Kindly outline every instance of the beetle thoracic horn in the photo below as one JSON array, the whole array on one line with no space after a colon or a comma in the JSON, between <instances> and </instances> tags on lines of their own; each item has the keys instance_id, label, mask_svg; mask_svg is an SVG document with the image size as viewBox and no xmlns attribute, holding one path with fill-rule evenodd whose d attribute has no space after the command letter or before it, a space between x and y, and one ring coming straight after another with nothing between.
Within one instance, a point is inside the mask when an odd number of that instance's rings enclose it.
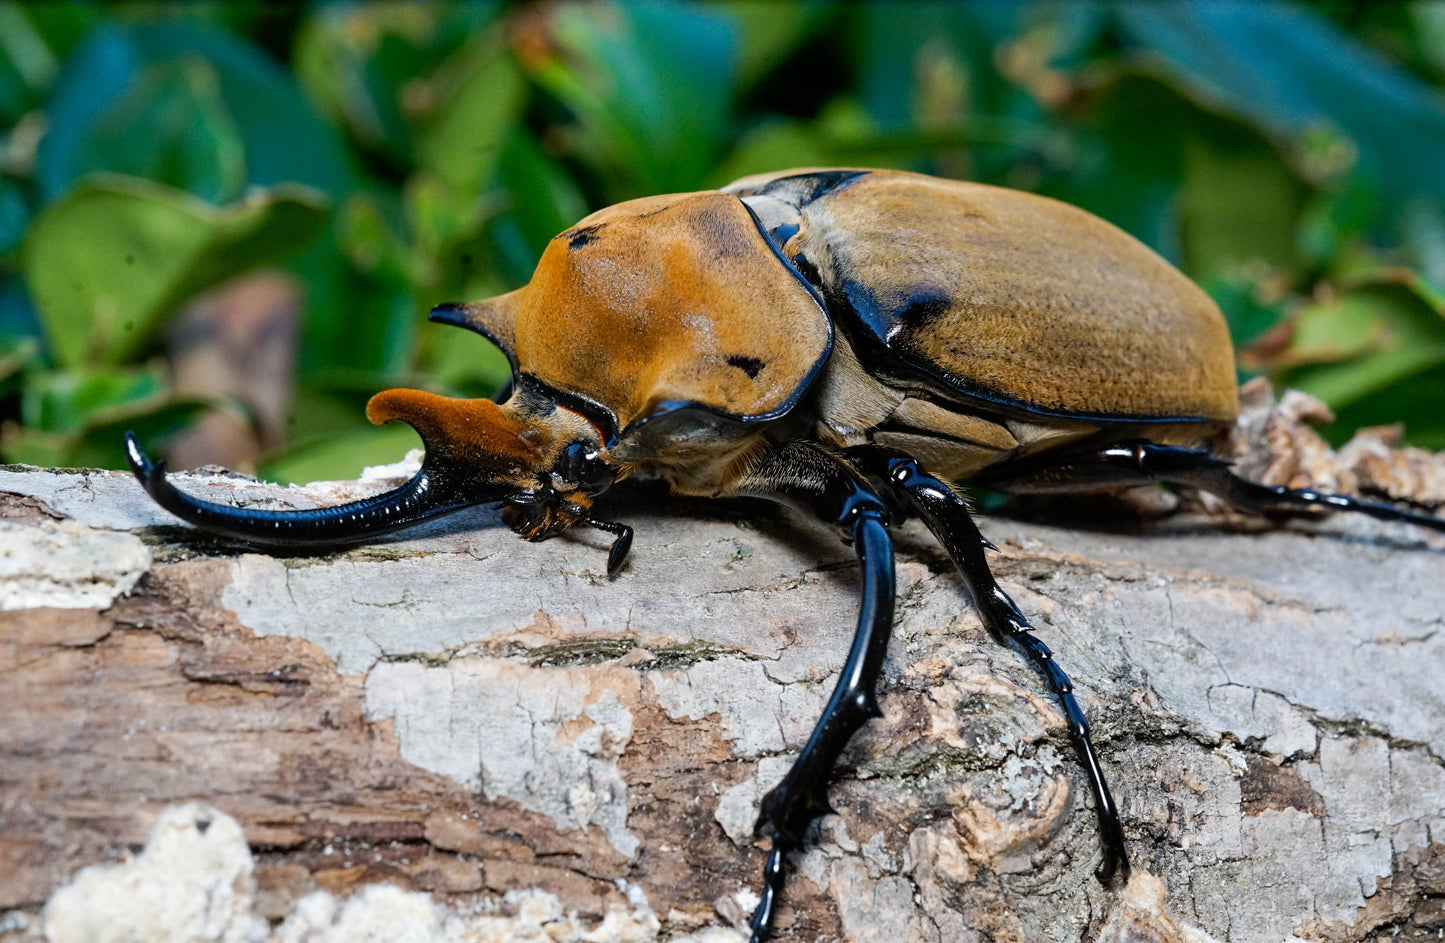
<instances>
[{"instance_id":1,"label":"beetle thoracic horn","mask_svg":"<svg viewBox=\"0 0 1445 943\"><path fill-rule=\"evenodd\" d=\"M367 416L379 424L399 418L416 428L427 448L422 468L410 481L393 491L335 506L295 511L251 510L200 500L183 493L167 480L165 462L153 463L141 449L133 433L126 435L127 458L134 474L157 503L181 519L220 534L263 545L292 547L329 546L365 540L470 506L505 500L523 490L507 479L541 458L514 432L514 425L490 400L451 400L416 390L388 390L372 398ZM457 437L457 425L466 427L466 435Z\"/></svg>"}]
</instances>

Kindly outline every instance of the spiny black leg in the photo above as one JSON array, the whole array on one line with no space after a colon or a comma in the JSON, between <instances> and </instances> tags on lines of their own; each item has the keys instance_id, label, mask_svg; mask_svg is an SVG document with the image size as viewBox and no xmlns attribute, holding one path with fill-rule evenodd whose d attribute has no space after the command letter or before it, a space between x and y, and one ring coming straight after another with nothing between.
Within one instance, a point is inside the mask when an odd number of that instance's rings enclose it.
<instances>
[{"instance_id":1,"label":"spiny black leg","mask_svg":"<svg viewBox=\"0 0 1445 943\"><path fill-rule=\"evenodd\" d=\"M864 583L857 630L841 676L820 719L799 756L782 781L763 798L756 831L773 838L773 850L766 869L763 898L753 919L753 940L766 940L770 934L774 899L784 882L785 854L801 847L806 831L813 820L834 811L827 801L828 785L839 755L858 729L881 712L876 699L876 689L893 623L894 579L892 544L878 509L867 509L857 513L852 531Z\"/></svg>"},{"instance_id":2,"label":"spiny black leg","mask_svg":"<svg viewBox=\"0 0 1445 943\"><path fill-rule=\"evenodd\" d=\"M1105 457L1118 462L1133 462L1144 476L1165 482L1190 486L1218 496L1238 510L1262 514L1271 512L1323 510L1356 512L1382 520L1411 523L1445 533L1445 519L1412 512L1387 504L1362 500L1346 495L1321 493L1310 489L1292 489L1253 482L1233 474L1227 462L1197 450L1143 443L1105 450Z\"/></svg>"},{"instance_id":3,"label":"spiny black leg","mask_svg":"<svg viewBox=\"0 0 1445 943\"><path fill-rule=\"evenodd\" d=\"M1078 493L1145 484L1156 481L1198 489L1216 495L1241 512L1261 514L1282 512L1351 511L1383 520L1409 523L1445 532L1445 519L1408 511L1389 504L1367 501L1348 496L1259 484L1233 474L1228 463L1203 450L1155 444L1141 441L1063 456L1040 456L1019 462L1005 464L976 479L978 483L1019 494L1051 494Z\"/></svg>"},{"instance_id":4,"label":"spiny black leg","mask_svg":"<svg viewBox=\"0 0 1445 943\"><path fill-rule=\"evenodd\" d=\"M912 508L941 542L960 571L980 611L982 621L996 639L1015 642L1034 665L1044 673L1064 711L1073 742L1089 778L1095 800L1104 858L1095 873L1100 882L1107 882L1121 871L1127 875L1129 865L1121 821L1090 738L1090 726L1074 695L1072 683L1053 658L1051 650L1036 636L1016 604L998 585L989 569L984 550L992 547L973 522L966 502L944 482L924 472L910 456L872 446L850 450L848 454L864 471L888 482L891 489Z\"/></svg>"},{"instance_id":5,"label":"spiny black leg","mask_svg":"<svg viewBox=\"0 0 1445 943\"><path fill-rule=\"evenodd\" d=\"M861 477L835 458L811 446L793 442L767 454L733 492L766 496L786 503L840 528L852 540L862 573L862 595L857 629L841 676L819 720L798 757L781 782L764 796L755 833L770 836L773 844L767 860L760 903L752 918L750 943L761 943L771 938L775 913L786 879L787 855L801 847L811 821L832 811L826 793L837 758L857 730L870 719L881 715L875 693L892 628L895 592L893 554L884 505Z\"/></svg>"}]
</instances>

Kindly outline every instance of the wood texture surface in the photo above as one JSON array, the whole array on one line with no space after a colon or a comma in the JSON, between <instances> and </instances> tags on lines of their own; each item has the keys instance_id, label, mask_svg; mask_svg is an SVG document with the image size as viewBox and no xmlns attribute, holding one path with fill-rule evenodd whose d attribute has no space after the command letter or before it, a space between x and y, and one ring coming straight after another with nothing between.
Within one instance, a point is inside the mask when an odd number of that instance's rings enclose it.
<instances>
[{"instance_id":1,"label":"wood texture surface","mask_svg":"<svg viewBox=\"0 0 1445 943\"><path fill-rule=\"evenodd\" d=\"M850 553L829 534L762 504L678 502L642 486L608 509L639 532L629 569L607 581L604 534L526 545L480 511L348 553L281 559L201 537L172 523L125 475L0 469L0 704L0 938L217 940L439 939L736 941L765 851L749 834L759 795L779 777L825 701L849 640L857 581ZM1445 925L1445 553L1415 530L1357 519L1273 528L1198 509L1147 525L1098 505L1090 527L986 518L999 575L1078 685L1121 808L1137 873L1128 890L1100 887L1089 874L1098 855L1093 815L1057 710L1020 657L989 642L938 546L913 524L898 533L900 607L883 686L885 713L848 750L816 847L801 858L783 918L785 941L1313 940L1433 939ZM1275 442L1277 454L1251 453L1263 471L1297 475L1325 467L1277 408L1246 415L1241 449ZM287 490L230 477L198 476L182 484L212 498L292 506L353 496L385 481ZM1437 466L1414 457L1417 483Z\"/></svg>"}]
</instances>

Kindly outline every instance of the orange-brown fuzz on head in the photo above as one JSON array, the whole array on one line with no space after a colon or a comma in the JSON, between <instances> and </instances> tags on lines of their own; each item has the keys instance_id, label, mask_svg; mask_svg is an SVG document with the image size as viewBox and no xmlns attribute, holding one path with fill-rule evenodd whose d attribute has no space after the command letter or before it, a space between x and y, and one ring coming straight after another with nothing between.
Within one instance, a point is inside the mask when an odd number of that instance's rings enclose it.
<instances>
[{"instance_id":1,"label":"orange-brown fuzz on head","mask_svg":"<svg viewBox=\"0 0 1445 943\"><path fill-rule=\"evenodd\" d=\"M464 306L463 321L506 347L529 374L551 386L608 406L623 429L667 403L692 403L737 416L755 417L778 411L798 395L807 378L820 367L831 343L831 325L819 304L799 277L780 262L747 208L735 197L715 192L648 197L600 210L550 242L529 284L509 294Z\"/></svg>"},{"instance_id":2,"label":"orange-brown fuzz on head","mask_svg":"<svg viewBox=\"0 0 1445 943\"><path fill-rule=\"evenodd\" d=\"M390 389L374 395L367 406L367 419L378 425L397 420L407 422L419 433L428 451L451 461L476 467L495 476L535 475L547 462L551 431L546 425L524 425L492 400L451 398L413 389Z\"/></svg>"}]
</instances>

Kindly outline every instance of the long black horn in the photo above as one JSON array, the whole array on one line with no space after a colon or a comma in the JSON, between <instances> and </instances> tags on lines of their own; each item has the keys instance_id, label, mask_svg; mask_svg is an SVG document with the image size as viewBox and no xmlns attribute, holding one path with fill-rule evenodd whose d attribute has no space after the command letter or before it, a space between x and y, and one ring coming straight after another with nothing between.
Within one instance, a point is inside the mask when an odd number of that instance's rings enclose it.
<instances>
[{"instance_id":1,"label":"long black horn","mask_svg":"<svg viewBox=\"0 0 1445 943\"><path fill-rule=\"evenodd\" d=\"M248 510L192 498L168 482L164 460L154 464L141 449L133 433L126 433L126 454L132 470L151 497L173 515L209 531L264 546L321 548L358 542L471 506L504 499L516 489L499 486L477 488L475 481L464 486L428 461L409 482L387 493L330 507L295 511Z\"/></svg>"}]
</instances>

